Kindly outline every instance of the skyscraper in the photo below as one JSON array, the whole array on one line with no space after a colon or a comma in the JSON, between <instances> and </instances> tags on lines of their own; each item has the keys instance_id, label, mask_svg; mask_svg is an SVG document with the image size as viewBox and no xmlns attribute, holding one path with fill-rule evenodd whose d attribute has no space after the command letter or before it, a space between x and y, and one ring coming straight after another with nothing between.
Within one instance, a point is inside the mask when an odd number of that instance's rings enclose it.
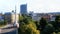
<instances>
[{"instance_id":1,"label":"skyscraper","mask_svg":"<svg viewBox=\"0 0 60 34\"><path fill-rule=\"evenodd\" d=\"M23 14L27 14L27 4L22 4L20 7L20 13Z\"/></svg>"}]
</instances>

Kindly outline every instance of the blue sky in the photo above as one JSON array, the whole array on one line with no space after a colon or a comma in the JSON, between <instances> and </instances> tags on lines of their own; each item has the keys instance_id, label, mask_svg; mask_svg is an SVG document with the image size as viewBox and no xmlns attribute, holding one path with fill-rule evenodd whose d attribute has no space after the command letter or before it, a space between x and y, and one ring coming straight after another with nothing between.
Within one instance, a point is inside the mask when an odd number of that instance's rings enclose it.
<instances>
[{"instance_id":1,"label":"blue sky","mask_svg":"<svg viewBox=\"0 0 60 34\"><path fill-rule=\"evenodd\" d=\"M27 2L28 12L31 11L35 11L33 12L37 13L35 12L42 13L54 12L58 12L56 11L60 12L60 0L0 0L0 12L4 12L2 13L6 12L10 12L15 9L15 4L17 8L17 13L19 13L20 9L20 5L22 4L26 4Z\"/></svg>"}]
</instances>

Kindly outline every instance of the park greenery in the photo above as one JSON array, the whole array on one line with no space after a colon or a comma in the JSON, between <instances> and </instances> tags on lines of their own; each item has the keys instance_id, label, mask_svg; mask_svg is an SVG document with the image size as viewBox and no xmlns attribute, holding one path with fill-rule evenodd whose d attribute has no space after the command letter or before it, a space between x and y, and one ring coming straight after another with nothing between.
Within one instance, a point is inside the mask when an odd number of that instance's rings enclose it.
<instances>
[{"instance_id":1,"label":"park greenery","mask_svg":"<svg viewBox=\"0 0 60 34\"><path fill-rule=\"evenodd\" d=\"M4 26L8 23L7 22L6 20L0 20L0 27Z\"/></svg>"},{"instance_id":2,"label":"park greenery","mask_svg":"<svg viewBox=\"0 0 60 34\"><path fill-rule=\"evenodd\" d=\"M32 17L27 15L19 15L19 23L18 34L60 34L60 15L56 15L55 21L47 21L47 19L43 17L38 21L36 21L32 20ZM7 24L7 21L5 20L0 20L0 26L2 26Z\"/></svg>"},{"instance_id":3,"label":"park greenery","mask_svg":"<svg viewBox=\"0 0 60 34\"><path fill-rule=\"evenodd\" d=\"M27 15L20 15L19 18L19 23L18 34L60 34L60 15L57 15L55 19L55 21L47 21L47 19L43 17L38 21L36 21L32 20L32 17ZM5 20L0 20L0 27L3 26L7 24L7 21Z\"/></svg>"},{"instance_id":4,"label":"park greenery","mask_svg":"<svg viewBox=\"0 0 60 34\"><path fill-rule=\"evenodd\" d=\"M19 28L19 34L39 34L40 33L39 29L38 31L35 23L31 18L31 17L26 15L22 15L21 17L20 15L19 23L20 27Z\"/></svg>"},{"instance_id":5,"label":"park greenery","mask_svg":"<svg viewBox=\"0 0 60 34\"><path fill-rule=\"evenodd\" d=\"M43 17L38 21L36 21L32 20L31 16L24 15L20 15L22 16L19 16L19 26L18 33L21 34L60 34L60 15L57 15L55 19L55 21L48 21L44 18Z\"/></svg>"}]
</instances>

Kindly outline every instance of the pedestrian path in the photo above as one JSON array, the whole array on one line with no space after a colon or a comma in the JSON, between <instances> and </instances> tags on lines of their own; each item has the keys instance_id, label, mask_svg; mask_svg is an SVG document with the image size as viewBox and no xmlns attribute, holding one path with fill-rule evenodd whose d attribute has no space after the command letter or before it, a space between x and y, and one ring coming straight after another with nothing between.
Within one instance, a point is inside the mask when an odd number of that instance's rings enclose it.
<instances>
[{"instance_id":1,"label":"pedestrian path","mask_svg":"<svg viewBox=\"0 0 60 34\"><path fill-rule=\"evenodd\" d=\"M8 24L2 27L0 27L0 30L2 28L13 27L13 25L12 24Z\"/></svg>"},{"instance_id":2,"label":"pedestrian path","mask_svg":"<svg viewBox=\"0 0 60 34\"><path fill-rule=\"evenodd\" d=\"M11 28L9 29L0 29L0 33L5 33L10 32L16 30L16 28Z\"/></svg>"}]
</instances>

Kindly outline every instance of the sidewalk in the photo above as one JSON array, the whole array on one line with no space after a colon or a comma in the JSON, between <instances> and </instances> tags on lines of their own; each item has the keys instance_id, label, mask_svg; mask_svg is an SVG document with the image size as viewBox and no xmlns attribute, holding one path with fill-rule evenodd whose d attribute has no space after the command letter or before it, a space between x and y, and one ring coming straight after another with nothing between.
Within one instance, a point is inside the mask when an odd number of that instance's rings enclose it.
<instances>
[{"instance_id":1,"label":"sidewalk","mask_svg":"<svg viewBox=\"0 0 60 34\"><path fill-rule=\"evenodd\" d=\"M9 29L0 29L0 34L2 33L6 33L11 32L17 29L15 28L11 28Z\"/></svg>"},{"instance_id":2,"label":"sidewalk","mask_svg":"<svg viewBox=\"0 0 60 34\"><path fill-rule=\"evenodd\" d=\"M0 27L0 29L10 27L14 26L12 24L8 24L2 27Z\"/></svg>"}]
</instances>

